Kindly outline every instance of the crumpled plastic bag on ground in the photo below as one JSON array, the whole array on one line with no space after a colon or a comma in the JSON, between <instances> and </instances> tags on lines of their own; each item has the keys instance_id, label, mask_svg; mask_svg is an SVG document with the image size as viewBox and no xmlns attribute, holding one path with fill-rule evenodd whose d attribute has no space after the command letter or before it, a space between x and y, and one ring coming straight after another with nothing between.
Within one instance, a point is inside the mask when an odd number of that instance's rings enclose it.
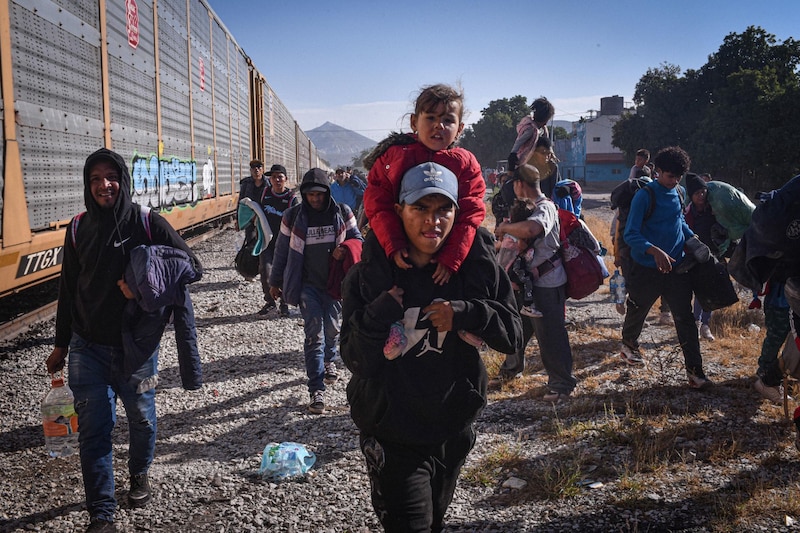
<instances>
[{"instance_id":1,"label":"crumpled plastic bag on ground","mask_svg":"<svg viewBox=\"0 0 800 533\"><path fill-rule=\"evenodd\" d=\"M307 449L304 445L292 442L283 442L279 444L275 443L268 443L263 452L259 474L263 479L274 480L282 480L304 475L314 464L316 460L316 455Z\"/></svg>"}]
</instances>

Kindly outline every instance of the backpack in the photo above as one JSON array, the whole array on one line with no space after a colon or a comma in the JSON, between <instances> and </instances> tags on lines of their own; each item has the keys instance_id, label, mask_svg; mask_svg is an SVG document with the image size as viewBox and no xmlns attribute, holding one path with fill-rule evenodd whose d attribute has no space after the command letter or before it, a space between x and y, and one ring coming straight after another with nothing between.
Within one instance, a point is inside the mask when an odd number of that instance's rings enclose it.
<instances>
[{"instance_id":1,"label":"backpack","mask_svg":"<svg viewBox=\"0 0 800 533\"><path fill-rule=\"evenodd\" d=\"M558 213L560 226L559 235L561 246L559 251L567 276L566 292L568 297L576 300L584 298L595 292L603 283L605 277L598 255L600 251L599 243L585 224L581 221L569 210L558 208Z\"/></svg>"},{"instance_id":2,"label":"backpack","mask_svg":"<svg viewBox=\"0 0 800 533\"><path fill-rule=\"evenodd\" d=\"M254 232L254 235L249 239L245 238L240 248L235 257L235 268L237 272L245 278L245 280L250 281L256 277L259 273L259 255L253 255L253 251L258 240L258 234Z\"/></svg>"},{"instance_id":3,"label":"backpack","mask_svg":"<svg viewBox=\"0 0 800 533\"><path fill-rule=\"evenodd\" d=\"M140 220L146 232L149 241L152 241L150 217L150 207L140 205ZM80 221L86 213L85 211L76 215L72 220L70 226L70 236L73 247L77 248L77 232Z\"/></svg>"}]
</instances>

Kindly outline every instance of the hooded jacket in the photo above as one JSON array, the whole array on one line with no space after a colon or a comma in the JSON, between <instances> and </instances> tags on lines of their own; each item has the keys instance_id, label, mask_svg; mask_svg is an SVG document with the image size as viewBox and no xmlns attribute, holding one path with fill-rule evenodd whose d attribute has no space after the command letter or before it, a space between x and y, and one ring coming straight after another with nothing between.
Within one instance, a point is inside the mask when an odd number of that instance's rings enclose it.
<instances>
[{"instance_id":1,"label":"hooded jacket","mask_svg":"<svg viewBox=\"0 0 800 533\"><path fill-rule=\"evenodd\" d=\"M68 347L73 332L90 342L108 346L122 347L121 320L126 300L116 282L121 280L132 249L144 244L161 244L181 249L189 255L198 274L202 275L202 267L196 257L183 240L164 218L154 211L150 212L150 237L142 225L138 205L131 200L131 179L126 163L120 155L103 147L86 158L83 175L86 211L75 233L75 242L71 239L73 220L67 228L59 290L55 343L55 347ZM103 209L95 202L90 189L89 174L94 165L103 160L109 161L119 169L119 193L113 208Z\"/></svg>"},{"instance_id":2,"label":"hooded jacket","mask_svg":"<svg viewBox=\"0 0 800 533\"><path fill-rule=\"evenodd\" d=\"M308 202L306 194L312 187L322 187L325 191L324 208L321 213L317 212L313 216L327 218L333 226L335 237L335 247L341 244L348 239L356 239L363 240L357 226L355 217L347 204L338 204L332 199L327 174L319 169L312 169L304 175L303 180L299 188L302 199L301 203L286 210L283 215L275 246L275 251L269 281L270 286L281 288L283 301L290 305L299 305L301 292L304 280L304 252L309 221L309 216L313 209Z\"/></svg>"},{"instance_id":3,"label":"hooded jacket","mask_svg":"<svg viewBox=\"0 0 800 533\"><path fill-rule=\"evenodd\" d=\"M343 286L343 317L341 335L341 357L353 375L347 387L352 419L363 434L411 445L437 445L474 422L486 402L487 374L478 349L463 340L457 332L463 330L482 338L489 347L504 353L515 353L522 345L522 326L508 275L496 262L492 235L485 229L480 227L469 253L460 270L444 286L435 284L432 278L435 264L401 270L386 256L373 232L369 233L363 248L362 260L349 271ZM437 298L450 301L454 312L452 332L437 332L420 310ZM402 319L408 343L403 354L393 360L385 359L383 350L391 325ZM402 306L387 292L394 284L404 289Z\"/></svg>"},{"instance_id":4,"label":"hooded jacket","mask_svg":"<svg viewBox=\"0 0 800 533\"><path fill-rule=\"evenodd\" d=\"M202 366L197 344L196 326L191 298L187 285L197 280L198 275L188 255L182 250L166 246L152 245L135 247L132 251L131 258L125 272L125 280L136 299L128 300L125 308L122 333L124 357L123 376L127 379L150 358L159 344L169 318L173 318L180 374L183 387L187 390L196 390L202 386Z\"/></svg>"},{"instance_id":5,"label":"hooded jacket","mask_svg":"<svg viewBox=\"0 0 800 533\"><path fill-rule=\"evenodd\" d=\"M388 258L408 246L407 241L394 209L404 173L416 165L427 162L433 162L443 165L454 173L458 180L458 211L450 237L436 259L453 272L457 271L469 251L477 229L484 220L486 212L484 201L486 187L480 165L472 153L460 147L453 147L438 151L430 150L413 135L395 133L380 143L364 162L369 171L367 188L364 193L364 207L370 226L377 236Z\"/></svg>"}]
</instances>

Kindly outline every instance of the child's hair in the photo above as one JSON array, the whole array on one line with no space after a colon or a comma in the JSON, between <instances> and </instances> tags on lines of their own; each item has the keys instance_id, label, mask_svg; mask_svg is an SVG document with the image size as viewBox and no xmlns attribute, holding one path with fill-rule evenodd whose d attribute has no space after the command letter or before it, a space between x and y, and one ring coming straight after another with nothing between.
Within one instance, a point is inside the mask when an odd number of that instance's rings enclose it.
<instances>
[{"instance_id":1,"label":"child's hair","mask_svg":"<svg viewBox=\"0 0 800 533\"><path fill-rule=\"evenodd\" d=\"M664 172L669 172L676 175L682 175L690 168L690 159L687 153L681 148L677 146L670 146L659 151L653 161L656 168Z\"/></svg>"},{"instance_id":2,"label":"child's hair","mask_svg":"<svg viewBox=\"0 0 800 533\"><path fill-rule=\"evenodd\" d=\"M529 198L516 198L513 202L509 210L509 219L511 223L527 220L533 213L536 207L535 201ZM533 241L532 239L522 239L525 243L527 247L530 247Z\"/></svg>"},{"instance_id":3,"label":"child's hair","mask_svg":"<svg viewBox=\"0 0 800 533\"><path fill-rule=\"evenodd\" d=\"M464 95L460 88L455 88L445 84L436 84L428 86L422 88L419 95L416 100L414 114L419 115L424 112L430 112L436 109L437 106L442 103L447 107L452 103L458 103L460 108L459 115L459 119L463 120L464 110Z\"/></svg>"},{"instance_id":4,"label":"child's hair","mask_svg":"<svg viewBox=\"0 0 800 533\"><path fill-rule=\"evenodd\" d=\"M548 149L548 150L552 150L553 145L552 141L549 137L542 135L537 139L537 141L535 147L536 148L544 147Z\"/></svg>"},{"instance_id":5,"label":"child's hair","mask_svg":"<svg viewBox=\"0 0 800 533\"><path fill-rule=\"evenodd\" d=\"M553 104L545 97L542 96L533 101L531 108L533 112L533 120L538 124L545 124L553 118L555 111Z\"/></svg>"},{"instance_id":6,"label":"child's hair","mask_svg":"<svg viewBox=\"0 0 800 533\"><path fill-rule=\"evenodd\" d=\"M645 149L638 149L635 155L639 157L643 157L648 162L650 158L650 154L649 150Z\"/></svg>"},{"instance_id":7,"label":"child's hair","mask_svg":"<svg viewBox=\"0 0 800 533\"><path fill-rule=\"evenodd\" d=\"M533 213L536 207L535 201L529 198L516 198L511 205L509 212L509 218L511 223L527 220Z\"/></svg>"}]
</instances>

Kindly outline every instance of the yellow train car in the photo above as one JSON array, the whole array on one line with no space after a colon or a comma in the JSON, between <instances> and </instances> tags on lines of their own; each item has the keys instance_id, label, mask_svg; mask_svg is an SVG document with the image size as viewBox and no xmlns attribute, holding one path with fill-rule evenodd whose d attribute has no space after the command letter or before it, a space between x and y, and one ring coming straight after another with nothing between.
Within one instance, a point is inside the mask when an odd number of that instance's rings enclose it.
<instances>
[{"instance_id":1,"label":"yellow train car","mask_svg":"<svg viewBox=\"0 0 800 533\"><path fill-rule=\"evenodd\" d=\"M134 201L158 210L179 232L231 214L236 208L240 180L249 175L249 160L256 158L286 166L292 183L309 168L321 165L314 146L207 3L202 0L0 0L0 130L3 136L0 151L2 197L0 201L0 298L59 275L66 224L77 213L84 210L82 168L86 156L102 146L116 151L127 159L131 172Z\"/></svg>"}]
</instances>

